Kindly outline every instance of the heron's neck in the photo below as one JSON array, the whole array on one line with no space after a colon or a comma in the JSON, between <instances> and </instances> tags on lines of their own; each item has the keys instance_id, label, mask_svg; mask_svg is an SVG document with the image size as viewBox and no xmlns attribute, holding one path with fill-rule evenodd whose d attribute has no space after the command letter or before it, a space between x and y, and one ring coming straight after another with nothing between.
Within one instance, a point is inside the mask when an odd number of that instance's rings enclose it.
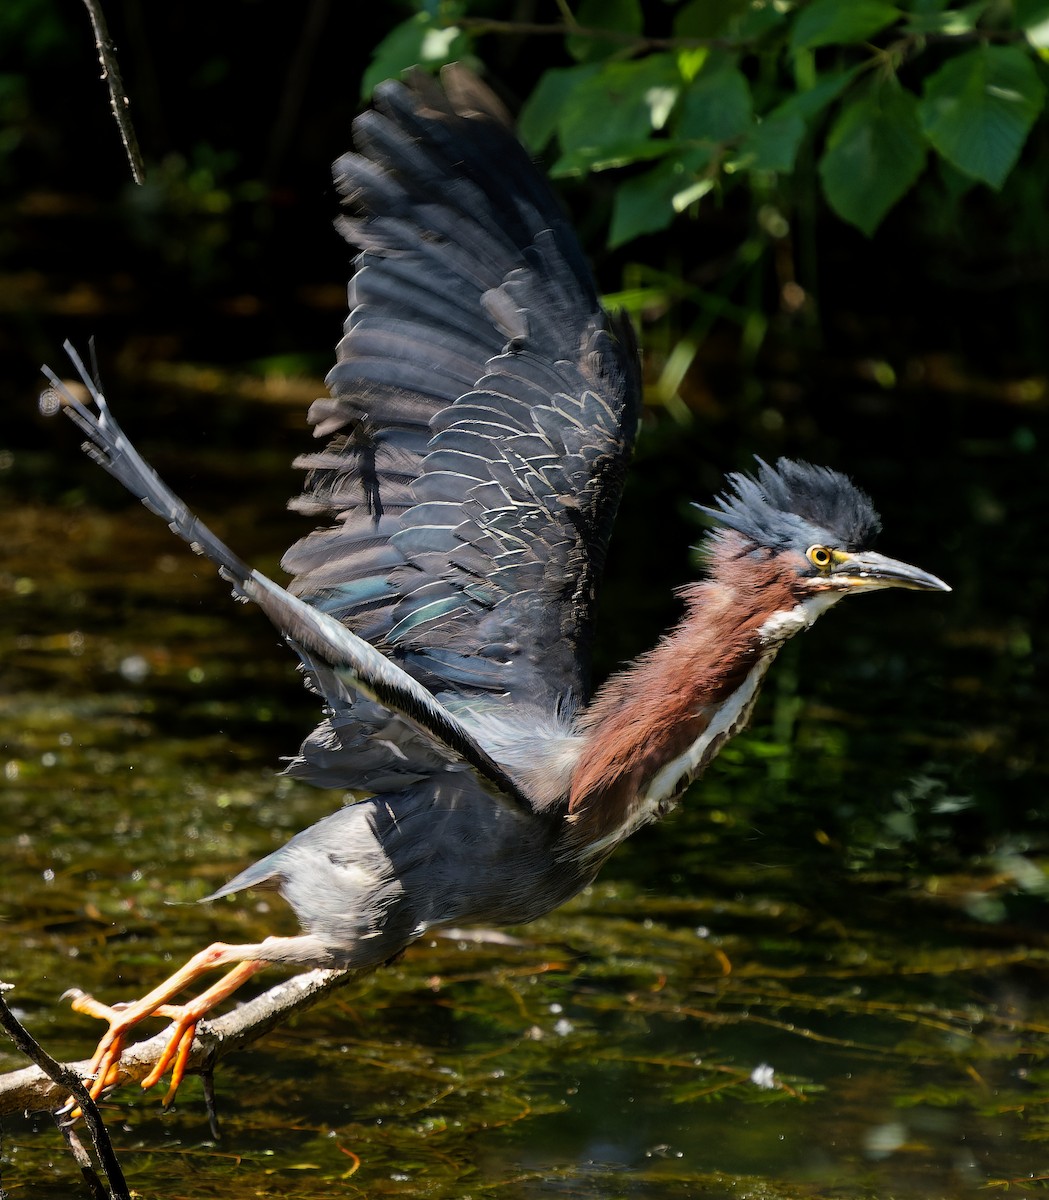
<instances>
[{"instance_id":1,"label":"heron's neck","mask_svg":"<svg viewBox=\"0 0 1049 1200\"><path fill-rule=\"evenodd\" d=\"M638 826L661 815L715 756L724 743L747 724L765 673L783 642L810 624L834 600L799 599L796 570L786 565L778 569L774 560L732 556L730 543L715 560L711 580L686 589L686 618L651 651L605 684L580 722L584 741L573 775L569 806L574 836L589 850L609 850Z\"/></svg>"}]
</instances>

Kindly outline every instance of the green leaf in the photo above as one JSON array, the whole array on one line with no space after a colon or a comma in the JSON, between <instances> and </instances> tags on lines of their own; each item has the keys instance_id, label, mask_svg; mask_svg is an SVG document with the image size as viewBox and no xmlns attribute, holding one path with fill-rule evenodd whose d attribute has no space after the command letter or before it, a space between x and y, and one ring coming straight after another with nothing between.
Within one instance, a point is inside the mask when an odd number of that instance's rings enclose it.
<instances>
[{"instance_id":1,"label":"green leaf","mask_svg":"<svg viewBox=\"0 0 1049 1200\"><path fill-rule=\"evenodd\" d=\"M1033 23L1039 23L1049 18L1049 0L1012 0L1012 4L1014 16L1014 24L1020 28L1026 28Z\"/></svg>"},{"instance_id":2,"label":"green leaf","mask_svg":"<svg viewBox=\"0 0 1049 1200\"><path fill-rule=\"evenodd\" d=\"M375 48L369 65L362 78L361 93L363 98L370 97L376 86L387 79L399 77L405 69L414 66L435 67L459 59L469 51L468 37L456 26L442 24L431 14L424 11L395 27Z\"/></svg>"},{"instance_id":3,"label":"green leaf","mask_svg":"<svg viewBox=\"0 0 1049 1200\"><path fill-rule=\"evenodd\" d=\"M952 59L926 80L919 112L922 128L936 150L962 172L995 188L1000 188L1017 160L1028 133L1043 104L1046 90L1026 53L1018 47L983 45Z\"/></svg>"},{"instance_id":4,"label":"green leaf","mask_svg":"<svg viewBox=\"0 0 1049 1200\"><path fill-rule=\"evenodd\" d=\"M597 29L605 29L636 38L641 36L643 28L643 18L640 0L583 0L574 13L579 27ZM580 62L591 62L606 59L614 53L623 49L623 42L618 39L573 35L568 35L565 40L565 46L573 58Z\"/></svg>"},{"instance_id":5,"label":"green leaf","mask_svg":"<svg viewBox=\"0 0 1049 1200\"><path fill-rule=\"evenodd\" d=\"M848 85L860 69L859 65L848 70L825 75L812 88L792 96L768 113L755 124L741 143L734 161L739 168L787 173L793 170L800 145L808 129L816 118Z\"/></svg>"},{"instance_id":6,"label":"green leaf","mask_svg":"<svg viewBox=\"0 0 1049 1200\"><path fill-rule=\"evenodd\" d=\"M853 80L862 69L862 64L858 64L846 70L832 72L824 75L810 88L790 96L773 110L768 116L778 117L800 115L806 122L810 122L832 103Z\"/></svg>"},{"instance_id":7,"label":"green leaf","mask_svg":"<svg viewBox=\"0 0 1049 1200\"><path fill-rule=\"evenodd\" d=\"M684 93L675 125L675 134L678 138L720 143L732 140L750 130L752 123L752 101L748 81L732 60L722 58L708 61Z\"/></svg>"},{"instance_id":8,"label":"green leaf","mask_svg":"<svg viewBox=\"0 0 1049 1200\"><path fill-rule=\"evenodd\" d=\"M807 129L805 121L798 114L779 116L772 114L757 124L740 146L734 165L750 170L767 171L787 174L793 170L799 148Z\"/></svg>"},{"instance_id":9,"label":"green leaf","mask_svg":"<svg viewBox=\"0 0 1049 1200\"><path fill-rule=\"evenodd\" d=\"M1023 30L1029 43L1036 48L1043 49L1049 46L1049 0L1013 0L1014 22L1017 27Z\"/></svg>"},{"instance_id":10,"label":"green leaf","mask_svg":"<svg viewBox=\"0 0 1049 1200\"><path fill-rule=\"evenodd\" d=\"M713 180L700 175L710 161L710 152L703 148L691 147L679 151L675 156L651 170L628 179L618 188L614 199L609 240L610 247L619 246L642 234L659 231L667 227L678 212L713 187Z\"/></svg>"},{"instance_id":11,"label":"green leaf","mask_svg":"<svg viewBox=\"0 0 1049 1200\"><path fill-rule=\"evenodd\" d=\"M887 213L916 180L924 165L926 151L917 116L917 99L909 92L893 82L870 90L843 108L829 134L819 170L825 196L837 214L870 236Z\"/></svg>"},{"instance_id":12,"label":"green leaf","mask_svg":"<svg viewBox=\"0 0 1049 1200\"><path fill-rule=\"evenodd\" d=\"M730 19L722 32L722 37L732 42L742 44L753 44L770 34L785 22L788 9L784 5L773 3L750 3L746 4L738 15Z\"/></svg>"},{"instance_id":13,"label":"green leaf","mask_svg":"<svg viewBox=\"0 0 1049 1200\"><path fill-rule=\"evenodd\" d=\"M958 36L970 33L975 29L979 20L989 6L989 0L981 1L959 9L916 11L906 22L904 28L907 33L932 34L951 36Z\"/></svg>"},{"instance_id":14,"label":"green leaf","mask_svg":"<svg viewBox=\"0 0 1049 1200\"><path fill-rule=\"evenodd\" d=\"M623 146L640 143L665 124L681 90L681 79L674 56L659 53L634 62L603 63L599 72L583 80L563 106L557 129L560 142L566 156L579 164L606 160L611 152L619 153Z\"/></svg>"},{"instance_id":15,"label":"green leaf","mask_svg":"<svg viewBox=\"0 0 1049 1200\"><path fill-rule=\"evenodd\" d=\"M709 49L705 47L695 47L678 50L677 55L677 64L683 80L686 84L691 83L703 66L709 56Z\"/></svg>"},{"instance_id":16,"label":"green leaf","mask_svg":"<svg viewBox=\"0 0 1049 1200\"><path fill-rule=\"evenodd\" d=\"M673 29L675 38L713 38L724 32L731 22L739 21L751 6L750 0L690 0L675 13Z\"/></svg>"},{"instance_id":17,"label":"green leaf","mask_svg":"<svg viewBox=\"0 0 1049 1200\"><path fill-rule=\"evenodd\" d=\"M624 139L605 145L599 152L590 147L583 151L565 154L559 157L550 169L549 174L553 177L578 176L588 173L626 166L666 156L678 152L678 143L668 140L656 140L648 138L643 140Z\"/></svg>"},{"instance_id":18,"label":"green leaf","mask_svg":"<svg viewBox=\"0 0 1049 1200\"><path fill-rule=\"evenodd\" d=\"M897 20L900 14L897 8L879 0L816 0L802 9L791 33L790 48L792 52L821 46L862 41L872 36Z\"/></svg>"},{"instance_id":19,"label":"green leaf","mask_svg":"<svg viewBox=\"0 0 1049 1200\"><path fill-rule=\"evenodd\" d=\"M580 85L600 70L599 64L581 64L573 67L548 69L543 75L520 111L518 122L518 130L522 139L534 152L543 150L556 132L558 124Z\"/></svg>"}]
</instances>

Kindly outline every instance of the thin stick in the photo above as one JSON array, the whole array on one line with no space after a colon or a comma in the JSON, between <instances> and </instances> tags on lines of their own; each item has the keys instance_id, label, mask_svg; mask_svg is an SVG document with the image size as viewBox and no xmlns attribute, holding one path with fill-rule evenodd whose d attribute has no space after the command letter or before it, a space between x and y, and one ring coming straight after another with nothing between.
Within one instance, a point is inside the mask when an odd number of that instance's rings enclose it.
<instances>
[{"instance_id":1,"label":"thin stick","mask_svg":"<svg viewBox=\"0 0 1049 1200\"><path fill-rule=\"evenodd\" d=\"M51 1057L36 1041L16 1018L7 1005L2 993L14 986L0 982L0 1024L22 1054L34 1062L43 1074L64 1092L73 1096L83 1111L100 1164L108 1179L113 1200L130 1200L130 1193L100 1112L77 1073ZM74 1153L82 1170L84 1165ZM89 1172L84 1172L86 1178L90 1181Z\"/></svg>"},{"instance_id":2,"label":"thin stick","mask_svg":"<svg viewBox=\"0 0 1049 1200\"><path fill-rule=\"evenodd\" d=\"M145 182L145 168L130 114L130 101L125 91L116 56L116 50L108 31L100 0L84 0L92 25L95 38L95 44L102 70L102 78L107 84L112 111L118 127L133 179L138 185Z\"/></svg>"},{"instance_id":3,"label":"thin stick","mask_svg":"<svg viewBox=\"0 0 1049 1200\"><path fill-rule=\"evenodd\" d=\"M89 1156L72 1125L57 1113L53 1114L56 1125L81 1173L94 1200L108 1200L109 1195L108 1190L97 1173Z\"/></svg>"}]
</instances>

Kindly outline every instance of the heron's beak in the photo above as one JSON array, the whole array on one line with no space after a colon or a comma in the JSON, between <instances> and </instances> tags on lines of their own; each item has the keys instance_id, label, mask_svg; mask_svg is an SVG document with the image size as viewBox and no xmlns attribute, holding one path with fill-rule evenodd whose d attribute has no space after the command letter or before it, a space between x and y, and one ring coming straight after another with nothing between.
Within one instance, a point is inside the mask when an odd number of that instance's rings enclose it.
<instances>
[{"instance_id":1,"label":"heron's beak","mask_svg":"<svg viewBox=\"0 0 1049 1200\"><path fill-rule=\"evenodd\" d=\"M840 553L835 555L836 560L829 577L833 584L844 589L869 590L892 587L912 589L951 592L951 587L938 578L916 567L888 557L873 551L864 551L850 554Z\"/></svg>"}]
</instances>

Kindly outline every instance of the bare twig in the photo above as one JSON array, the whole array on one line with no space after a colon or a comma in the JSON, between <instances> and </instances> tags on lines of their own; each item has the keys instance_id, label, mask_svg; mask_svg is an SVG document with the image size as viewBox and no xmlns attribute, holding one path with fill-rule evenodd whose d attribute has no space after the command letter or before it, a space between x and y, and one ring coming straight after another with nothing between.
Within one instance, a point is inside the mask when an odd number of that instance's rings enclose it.
<instances>
[{"instance_id":1,"label":"bare twig","mask_svg":"<svg viewBox=\"0 0 1049 1200\"><path fill-rule=\"evenodd\" d=\"M315 970L284 981L228 1013L200 1025L189 1060L189 1071L195 1073L206 1071L220 1058L253 1042L278 1024L314 1005L327 994L368 972ZM68 1082L57 1083L53 1074L37 1066L0 1075L0 1116L26 1111L37 1111L56 1106L69 1095L74 1095L87 1113L79 1095ZM119 1085L140 1081L149 1074L167 1044L169 1032L163 1031L148 1039L128 1046L121 1057ZM90 1066L88 1060L64 1065L55 1063L57 1069L72 1073L77 1083Z\"/></svg>"},{"instance_id":2,"label":"bare twig","mask_svg":"<svg viewBox=\"0 0 1049 1200\"><path fill-rule=\"evenodd\" d=\"M81 1173L90 1193L95 1200L110 1200L110 1193L95 1170L92 1162L73 1126L60 1113L55 1113L54 1118L56 1125Z\"/></svg>"},{"instance_id":3,"label":"bare twig","mask_svg":"<svg viewBox=\"0 0 1049 1200\"><path fill-rule=\"evenodd\" d=\"M129 110L130 103L125 91L118 64L115 47L111 40L99 0L84 0L92 25L103 78L107 84L112 112L116 121L128 160L133 179L138 184L145 183L145 169Z\"/></svg>"},{"instance_id":4,"label":"bare twig","mask_svg":"<svg viewBox=\"0 0 1049 1200\"><path fill-rule=\"evenodd\" d=\"M84 1114L99 1161L108 1179L113 1200L130 1200L130 1194L106 1127L97 1106L77 1073L51 1057L36 1041L14 1015L6 1003L2 993L13 985L0 983L0 1023L20 1052L33 1061L52 1089L57 1089L60 1095L73 1095ZM67 1136L67 1142L86 1180L93 1188L99 1183L78 1139L70 1140Z\"/></svg>"}]
</instances>

